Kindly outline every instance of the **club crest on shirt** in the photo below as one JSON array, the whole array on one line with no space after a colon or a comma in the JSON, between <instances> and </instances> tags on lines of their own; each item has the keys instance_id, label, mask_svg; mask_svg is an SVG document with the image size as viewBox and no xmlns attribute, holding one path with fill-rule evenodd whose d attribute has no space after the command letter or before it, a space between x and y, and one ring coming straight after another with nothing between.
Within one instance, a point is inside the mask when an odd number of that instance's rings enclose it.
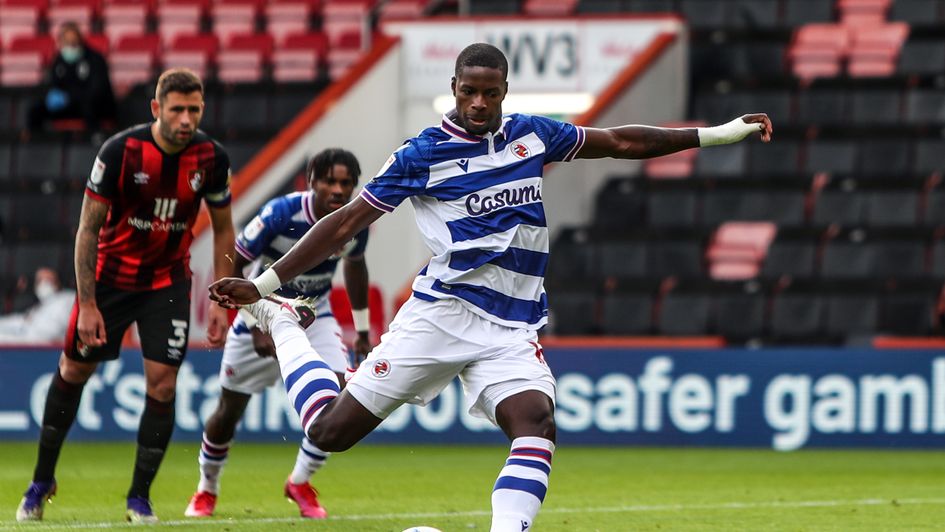
<instances>
[{"instance_id":1,"label":"club crest on shirt","mask_svg":"<svg viewBox=\"0 0 945 532\"><path fill-rule=\"evenodd\" d=\"M391 365L386 359L380 359L375 361L372 368L372 375L376 378L383 378L389 375L391 369Z\"/></svg>"},{"instance_id":2,"label":"club crest on shirt","mask_svg":"<svg viewBox=\"0 0 945 532\"><path fill-rule=\"evenodd\" d=\"M198 191L204 182L205 172L203 169L198 169L190 171L188 178L189 184L191 188L194 192Z\"/></svg>"},{"instance_id":3,"label":"club crest on shirt","mask_svg":"<svg viewBox=\"0 0 945 532\"><path fill-rule=\"evenodd\" d=\"M529 157L530 153L529 148L523 142L516 141L510 145L510 149L513 155L520 159L525 159Z\"/></svg>"}]
</instances>

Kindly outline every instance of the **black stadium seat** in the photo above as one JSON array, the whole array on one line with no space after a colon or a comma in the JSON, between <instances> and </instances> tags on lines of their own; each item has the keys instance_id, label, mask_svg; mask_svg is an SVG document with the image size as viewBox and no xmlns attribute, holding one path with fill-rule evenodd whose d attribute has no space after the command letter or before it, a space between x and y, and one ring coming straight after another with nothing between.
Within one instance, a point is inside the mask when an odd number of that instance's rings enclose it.
<instances>
[{"instance_id":1,"label":"black stadium seat","mask_svg":"<svg viewBox=\"0 0 945 532\"><path fill-rule=\"evenodd\" d=\"M770 246L762 268L762 276L766 278L777 278L781 276L789 276L801 278L809 278L814 276L816 259L822 233L822 230L803 228L781 228Z\"/></svg>"},{"instance_id":2,"label":"black stadium seat","mask_svg":"<svg viewBox=\"0 0 945 532\"><path fill-rule=\"evenodd\" d=\"M901 96L899 89L891 88L882 88L878 89L867 89L855 90L851 97L852 122L859 125L894 125L900 121Z\"/></svg>"},{"instance_id":3,"label":"black stadium seat","mask_svg":"<svg viewBox=\"0 0 945 532\"><path fill-rule=\"evenodd\" d=\"M746 161L747 143L741 143L723 146L717 146L704 150L700 150L696 160L696 173L701 176L712 177L741 177L745 171Z\"/></svg>"},{"instance_id":4,"label":"black stadium seat","mask_svg":"<svg viewBox=\"0 0 945 532\"><path fill-rule=\"evenodd\" d=\"M597 244L598 261L599 269L597 274L606 277L645 277L647 273L646 267L647 261L647 242L629 240L631 241L607 241Z\"/></svg>"},{"instance_id":5,"label":"black stadium seat","mask_svg":"<svg viewBox=\"0 0 945 532\"><path fill-rule=\"evenodd\" d=\"M701 188L704 182L700 179L688 179L684 180L654 180L649 183L646 198L646 226L659 228L664 227L690 227L696 224Z\"/></svg>"},{"instance_id":6,"label":"black stadium seat","mask_svg":"<svg viewBox=\"0 0 945 532\"><path fill-rule=\"evenodd\" d=\"M798 97L798 114L797 121L802 125L839 125L847 122L847 113L846 108L848 97L847 91L841 88L829 87L813 87L800 93Z\"/></svg>"},{"instance_id":7,"label":"black stadium seat","mask_svg":"<svg viewBox=\"0 0 945 532\"><path fill-rule=\"evenodd\" d=\"M653 303L658 286L658 282L633 280L620 282L614 290L604 295L602 302L601 325L604 334L629 335L648 335L652 333L652 321Z\"/></svg>"},{"instance_id":8,"label":"black stadium seat","mask_svg":"<svg viewBox=\"0 0 945 532\"><path fill-rule=\"evenodd\" d=\"M819 139L809 142L806 162L804 168L806 173L823 172L842 174L850 174L854 171L856 159L856 146L852 140L827 140Z\"/></svg>"},{"instance_id":9,"label":"black stadium seat","mask_svg":"<svg viewBox=\"0 0 945 532\"><path fill-rule=\"evenodd\" d=\"M600 331L597 322L597 296L590 290L569 290L549 293L550 319L553 323L553 328L556 334L565 335L583 335L596 334Z\"/></svg>"},{"instance_id":10,"label":"black stadium seat","mask_svg":"<svg viewBox=\"0 0 945 532\"><path fill-rule=\"evenodd\" d=\"M827 334L834 337L843 337L869 334L876 330L880 313L880 303L881 299L879 290L875 283L868 282L857 284L849 284L835 283L824 288L826 309L825 326Z\"/></svg>"},{"instance_id":11,"label":"black stadium seat","mask_svg":"<svg viewBox=\"0 0 945 532\"><path fill-rule=\"evenodd\" d=\"M936 75L945 71L945 40L933 39L935 40L910 40L905 43L900 53L897 71L903 74Z\"/></svg>"},{"instance_id":12,"label":"black stadium seat","mask_svg":"<svg viewBox=\"0 0 945 532\"><path fill-rule=\"evenodd\" d=\"M764 285L755 279L747 282L719 283L714 290L714 307L712 317L714 332L729 340L742 341L758 338L763 335L766 302Z\"/></svg>"},{"instance_id":13,"label":"black stadium seat","mask_svg":"<svg viewBox=\"0 0 945 532\"><path fill-rule=\"evenodd\" d=\"M935 172L945 172L945 144L945 139L922 139L917 142L912 172L921 176L925 176Z\"/></svg>"},{"instance_id":14,"label":"black stadium seat","mask_svg":"<svg viewBox=\"0 0 945 532\"><path fill-rule=\"evenodd\" d=\"M912 144L909 140L891 139L870 139L859 142L857 149L857 175L890 177L894 178L907 174L909 170L910 156Z\"/></svg>"},{"instance_id":15,"label":"black stadium seat","mask_svg":"<svg viewBox=\"0 0 945 532\"><path fill-rule=\"evenodd\" d=\"M605 183L596 195L595 210L595 226L604 229L614 229L618 230L638 226L643 222L645 205L645 196L641 190L643 183L639 179L617 178L612 178Z\"/></svg>"},{"instance_id":16,"label":"black stadium seat","mask_svg":"<svg viewBox=\"0 0 945 532\"><path fill-rule=\"evenodd\" d=\"M692 286L683 283L675 287L663 296L659 306L658 321L658 333L673 336L696 336L705 334L708 328L711 305L710 291L703 286L704 283L696 281Z\"/></svg>"},{"instance_id":17,"label":"black stadium seat","mask_svg":"<svg viewBox=\"0 0 945 532\"><path fill-rule=\"evenodd\" d=\"M34 141L27 143L22 143L16 146L14 169L15 176L21 179L34 180L59 180L62 176L62 143L55 141Z\"/></svg>"},{"instance_id":18,"label":"black stadium seat","mask_svg":"<svg viewBox=\"0 0 945 532\"><path fill-rule=\"evenodd\" d=\"M776 340L790 342L805 339L809 340L824 337L823 319L825 310L824 301L816 285L812 286L799 283L794 283L773 296L770 326L770 333Z\"/></svg>"}]
</instances>

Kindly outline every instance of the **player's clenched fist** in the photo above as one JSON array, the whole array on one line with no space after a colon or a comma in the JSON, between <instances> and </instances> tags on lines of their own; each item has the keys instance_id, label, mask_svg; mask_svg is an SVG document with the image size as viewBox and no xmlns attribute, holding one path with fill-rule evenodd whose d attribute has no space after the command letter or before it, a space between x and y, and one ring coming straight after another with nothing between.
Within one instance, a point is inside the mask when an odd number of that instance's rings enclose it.
<instances>
[{"instance_id":1,"label":"player's clenched fist","mask_svg":"<svg viewBox=\"0 0 945 532\"><path fill-rule=\"evenodd\" d=\"M250 281L238 278L227 277L214 282L209 288L209 297L221 306L225 308L237 309L240 305L245 305L253 303L260 299L260 295L255 285Z\"/></svg>"}]
</instances>

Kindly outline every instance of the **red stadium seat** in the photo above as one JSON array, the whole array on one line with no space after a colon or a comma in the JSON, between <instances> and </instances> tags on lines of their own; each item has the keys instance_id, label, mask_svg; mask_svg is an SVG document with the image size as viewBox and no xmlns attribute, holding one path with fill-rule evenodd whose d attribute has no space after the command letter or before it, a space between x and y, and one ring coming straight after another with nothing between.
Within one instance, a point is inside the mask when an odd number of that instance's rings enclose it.
<instances>
[{"instance_id":1,"label":"red stadium seat","mask_svg":"<svg viewBox=\"0 0 945 532\"><path fill-rule=\"evenodd\" d=\"M260 81L264 73L264 68L270 59L273 48L273 38L267 34L237 34L231 36L225 49L218 54L218 77L221 81L235 83Z\"/></svg>"},{"instance_id":2,"label":"red stadium seat","mask_svg":"<svg viewBox=\"0 0 945 532\"><path fill-rule=\"evenodd\" d=\"M428 0L391 0L381 6L379 14L382 20L407 20L421 18L431 2Z\"/></svg>"},{"instance_id":3,"label":"red stadium seat","mask_svg":"<svg viewBox=\"0 0 945 532\"><path fill-rule=\"evenodd\" d=\"M154 76L154 66L160 51L160 37L154 34L138 36L125 36L119 42L108 58L110 64L112 83L116 93L122 95L135 85L151 81Z\"/></svg>"},{"instance_id":4,"label":"red stadium seat","mask_svg":"<svg viewBox=\"0 0 945 532\"><path fill-rule=\"evenodd\" d=\"M31 37L19 37L14 39L8 48L8 52L16 51L17 52L36 52L40 53L43 65L48 63L51 59L56 51L56 46L53 37L49 35L42 35Z\"/></svg>"},{"instance_id":5,"label":"red stadium seat","mask_svg":"<svg viewBox=\"0 0 945 532\"><path fill-rule=\"evenodd\" d=\"M894 73L900 52L909 32L908 24L901 22L860 26L852 29L852 42L848 67L849 75L856 77L868 77L888 76Z\"/></svg>"},{"instance_id":6,"label":"red stadium seat","mask_svg":"<svg viewBox=\"0 0 945 532\"><path fill-rule=\"evenodd\" d=\"M214 4L211 8L211 14L213 33L217 35L221 42L228 42L231 36L238 34L250 34L255 32L257 12L257 5L253 3L226 2Z\"/></svg>"},{"instance_id":7,"label":"red stadium seat","mask_svg":"<svg viewBox=\"0 0 945 532\"><path fill-rule=\"evenodd\" d=\"M97 2L83 2L81 3L68 4L60 3L50 6L47 12L47 17L51 32L54 36L58 31L59 26L65 22L73 22L77 24L84 35L90 32L95 8L98 6Z\"/></svg>"},{"instance_id":8,"label":"red stadium seat","mask_svg":"<svg viewBox=\"0 0 945 532\"><path fill-rule=\"evenodd\" d=\"M0 56L0 86L36 86L42 81L44 60L41 52L35 51L9 51Z\"/></svg>"},{"instance_id":9,"label":"red stadium seat","mask_svg":"<svg viewBox=\"0 0 945 532\"><path fill-rule=\"evenodd\" d=\"M335 0L324 5L322 15L322 27L333 47L343 34L361 30L367 23L374 2L370 0L347 0L341 1Z\"/></svg>"},{"instance_id":10,"label":"red stadium seat","mask_svg":"<svg viewBox=\"0 0 945 532\"><path fill-rule=\"evenodd\" d=\"M891 4L891 0L838 0L837 5L839 11L841 23L845 25L878 24L883 24L886 20L887 13Z\"/></svg>"},{"instance_id":11,"label":"red stadium seat","mask_svg":"<svg viewBox=\"0 0 945 532\"><path fill-rule=\"evenodd\" d=\"M282 49L312 49L316 51L319 57L323 57L326 55L328 48L327 36L323 33L305 33L303 34L294 34L287 36L282 44Z\"/></svg>"},{"instance_id":12,"label":"red stadium seat","mask_svg":"<svg viewBox=\"0 0 945 532\"><path fill-rule=\"evenodd\" d=\"M157 29L163 43L168 46L180 35L194 35L200 33L200 27L202 12L202 7L198 4L174 4L167 3L157 6Z\"/></svg>"},{"instance_id":13,"label":"red stadium seat","mask_svg":"<svg viewBox=\"0 0 945 532\"><path fill-rule=\"evenodd\" d=\"M30 37L37 35L37 24L41 14L41 6L37 5L0 5L0 48L4 48L10 44L15 38L23 36Z\"/></svg>"},{"instance_id":14,"label":"red stadium seat","mask_svg":"<svg viewBox=\"0 0 945 532\"><path fill-rule=\"evenodd\" d=\"M205 33L206 34L188 35L183 35L177 36L170 48L173 51L201 52L206 55L210 62L214 62L219 49L219 41L216 35Z\"/></svg>"},{"instance_id":15,"label":"red stadium seat","mask_svg":"<svg viewBox=\"0 0 945 532\"><path fill-rule=\"evenodd\" d=\"M526 0L524 7L524 14L534 16L560 16L572 14L577 6L577 0Z\"/></svg>"},{"instance_id":16,"label":"red stadium seat","mask_svg":"<svg viewBox=\"0 0 945 532\"><path fill-rule=\"evenodd\" d=\"M142 35L146 33L147 5L139 3L140 4L110 4L103 7L104 31L112 45L116 44L124 35Z\"/></svg>"},{"instance_id":17,"label":"red stadium seat","mask_svg":"<svg viewBox=\"0 0 945 532\"><path fill-rule=\"evenodd\" d=\"M284 82L312 81L317 78L318 72L319 57L315 50L295 49L282 49L274 51L272 59L273 67L272 75L275 81Z\"/></svg>"},{"instance_id":18,"label":"red stadium seat","mask_svg":"<svg viewBox=\"0 0 945 532\"><path fill-rule=\"evenodd\" d=\"M178 68L185 68L189 69L202 78L206 78L209 68L210 62L208 54L202 51L196 50L171 50L164 52L162 58L162 63L163 69Z\"/></svg>"},{"instance_id":19,"label":"red stadium seat","mask_svg":"<svg viewBox=\"0 0 945 532\"><path fill-rule=\"evenodd\" d=\"M776 224L769 222L728 222L722 224L716 232L708 248L706 255L710 265L709 273L712 278L730 280L749 279L757 276L777 231Z\"/></svg>"},{"instance_id":20,"label":"red stadium seat","mask_svg":"<svg viewBox=\"0 0 945 532\"><path fill-rule=\"evenodd\" d=\"M312 6L304 2L286 2L269 4L265 7L267 32L274 37L277 43L282 43L288 35L298 33L306 33L309 29L309 21L312 11Z\"/></svg>"},{"instance_id":21,"label":"red stadium seat","mask_svg":"<svg viewBox=\"0 0 945 532\"><path fill-rule=\"evenodd\" d=\"M111 46L107 36L100 34L91 34L84 37L86 45L102 54L102 55L107 57Z\"/></svg>"},{"instance_id":22,"label":"red stadium seat","mask_svg":"<svg viewBox=\"0 0 945 532\"><path fill-rule=\"evenodd\" d=\"M849 33L847 27L836 24L812 23L803 26L796 31L791 47L788 54L792 61L794 74L803 79L811 79L817 77L835 77L840 73L841 63L847 53L849 46Z\"/></svg>"}]
</instances>

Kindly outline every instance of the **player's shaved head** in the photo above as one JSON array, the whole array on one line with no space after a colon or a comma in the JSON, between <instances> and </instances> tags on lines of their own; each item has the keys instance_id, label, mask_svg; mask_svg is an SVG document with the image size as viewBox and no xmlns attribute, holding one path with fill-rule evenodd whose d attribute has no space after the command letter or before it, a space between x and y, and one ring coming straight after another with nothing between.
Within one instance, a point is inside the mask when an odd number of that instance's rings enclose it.
<instances>
[{"instance_id":1,"label":"player's shaved head","mask_svg":"<svg viewBox=\"0 0 945 532\"><path fill-rule=\"evenodd\" d=\"M498 69L502 72L503 79L507 78L508 72L508 62L503 52L493 45L485 43L475 43L463 49L456 59L455 68L455 77L460 78L463 68L468 67L484 67Z\"/></svg>"},{"instance_id":2,"label":"player's shaved head","mask_svg":"<svg viewBox=\"0 0 945 532\"><path fill-rule=\"evenodd\" d=\"M188 94L199 91L202 95L204 90L202 80L192 71L185 68L174 68L166 71L159 77L155 91L155 99L163 103L170 92L178 92L182 94Z\"/></svg>"}]
</instances>

